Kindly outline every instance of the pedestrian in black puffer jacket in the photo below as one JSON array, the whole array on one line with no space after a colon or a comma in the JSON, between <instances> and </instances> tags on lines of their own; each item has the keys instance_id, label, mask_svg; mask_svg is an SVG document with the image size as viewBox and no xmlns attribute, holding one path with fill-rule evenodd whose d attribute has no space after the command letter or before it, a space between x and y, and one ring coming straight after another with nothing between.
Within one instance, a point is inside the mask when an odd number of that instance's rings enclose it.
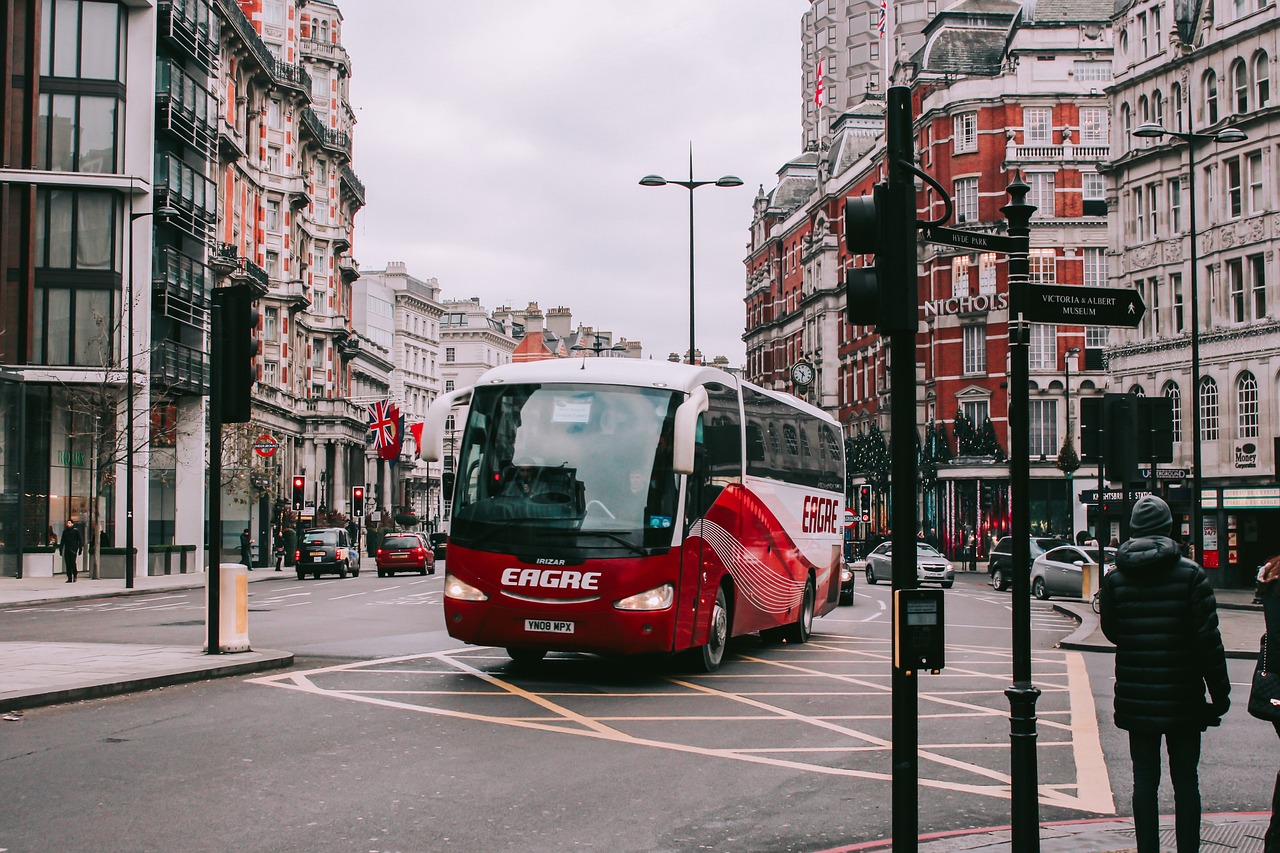
<instances>
[{"instance_id":1,"label":"pedestrian in black puffer jacket","mask_svg":"<svg viewBox=\"0 0 1280 853\"><path fill-rule=\"evenodd\" d=\"M1100 598L1102 632L1116 645L1114 705L1116 726L1129 732L1134 781L1132 805L1138 853L1154 853L1159 850L1158 799L1161 740L1166 742L1174 793L1177 853L1198 852L1201 808L1198 780L1201 735L1208 726L1217 726L1229 707L1229 681L1213 591L1201 566L1183 556L1171 537L1172 519L1167 503L1155 496L1145 496L1135 505L1131 518L1131 538L1118 549L1114 569L1102 579Z\"/></svg>"}]
</instances>

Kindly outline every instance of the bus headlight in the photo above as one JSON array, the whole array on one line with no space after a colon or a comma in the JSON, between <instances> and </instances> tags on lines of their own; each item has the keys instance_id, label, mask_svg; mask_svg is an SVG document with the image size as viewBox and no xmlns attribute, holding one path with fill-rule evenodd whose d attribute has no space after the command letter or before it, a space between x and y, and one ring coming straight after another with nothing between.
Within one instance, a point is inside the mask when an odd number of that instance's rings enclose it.
<instances>
[{"instance_id":1,"label":"bus headlight","mask_svg":"<svg viewBox=\"0 0 1280 853\"><path fill-rule=\"evenodd\" d=\"M480 590L450 574L446 574L444 586L444 594L446 598L467 601L488 601L488 596Z\"/></svg>"},{"instance_id":2,"label":"bus headlight","mask_svg":"<svg viewBox=\"0 0 1280 853\"><path fill-rule=\"evenodd\" d=\"M654 611L668 608L672 605L674 597L674 586L668 583L644 592L633 595L615 602L613 606L619 610L642 611Z\"/></svg>"}]
</instances>

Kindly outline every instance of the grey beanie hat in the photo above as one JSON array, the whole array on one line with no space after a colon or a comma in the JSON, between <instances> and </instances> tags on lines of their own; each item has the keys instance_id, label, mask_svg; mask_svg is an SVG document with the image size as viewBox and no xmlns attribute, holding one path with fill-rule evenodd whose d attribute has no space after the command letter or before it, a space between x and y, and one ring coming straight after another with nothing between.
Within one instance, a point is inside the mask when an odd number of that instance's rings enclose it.
<instances>
[{"instance_id":1,"label":"grey beanie hat","mask_svg":"<svg viewBox=\"0 0 1280 853\"><path fill-rule=\"evenodd\" d=\"M1168 535L1172 528L1172 518L1170 510L1166 502L1157 496L1149 495L1143 497L1137 502L1132 511L1130 523L1130 536Z\"/></svg>"}]
</instances>

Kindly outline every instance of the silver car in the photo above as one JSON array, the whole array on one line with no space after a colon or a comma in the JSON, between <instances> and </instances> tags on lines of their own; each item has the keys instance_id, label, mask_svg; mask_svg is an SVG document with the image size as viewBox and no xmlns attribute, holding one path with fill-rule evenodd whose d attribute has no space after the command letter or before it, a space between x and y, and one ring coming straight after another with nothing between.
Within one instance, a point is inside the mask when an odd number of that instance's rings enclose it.
<instances>
[{"instance_id":1,"label":"silver car","mask_svg":"<svg viewBox=\"0 0 1280 853\"><path fill-rule=\"evenodd\" d=\"M1099 548L1071 545L1064 545L1051 549L1033 560L1031 574L1031 592L1037 599L1044 600L1056 595L1074 598L1083 598L1083 565L1088 564L1109 568L1115 558L1115 548Z\"/></svg>"},{"instance_id":2,"label":"silver car","mask_svg":"<svg viewBox=\"0 0 1280 853\"><path fill-rule=\"evenodd\" d=\"M954 570L950 562L932 546L923 542L915 542L916 554L917 584L938 584L944 588L951 588L954 583ZM892 542L884 542L869 553L866 558L866 579L868 584L874 585L881 580L892 582Z\"/></svg>"}]
</instances>

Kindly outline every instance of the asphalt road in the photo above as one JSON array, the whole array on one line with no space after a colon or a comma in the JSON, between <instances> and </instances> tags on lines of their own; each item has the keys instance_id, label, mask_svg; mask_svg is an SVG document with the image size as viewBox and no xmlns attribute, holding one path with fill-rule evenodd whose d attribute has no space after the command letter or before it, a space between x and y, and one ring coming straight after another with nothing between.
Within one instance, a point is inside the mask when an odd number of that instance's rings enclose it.
<instances>
[{"instance_id":1,"label":"asphalt road","mask_svg":"<svg viewBox=\"0 0 1280 853\"><path fill-rule=\"evenodd\" d=\"M888 587L859 584L857 603L819 620L813 642L799 647L739 639L721 672L702 676L670 660L645 664L556 654L537 667L515 667L500 650L462 647L443 633L439 600L442 577L379 579L366 571L358 579L251 584L250 635L255 645L293 650L300 663L288 672L194 684L28 712L0 726L0 851L317 851L816 851L889 836L890 823ZM919 678L920 832L1008 824L1009 596L964 575L947 596L947 669ZM1038 768L1044 822L1128 813L1127 741L1110 725L1111 657L1054 649L1075 623L1039 602L1032 609L1035 681L1040 688ZM203 623L201 592L147 601L112 599L0 615L0 638L199 642ZM1206 812L1266 810L1274 772L1275 734L1242 711L1248 661L1230 662L1239 700L1223 727L1207 734L1201 780Z\"/></svg>"}]
</instances>

